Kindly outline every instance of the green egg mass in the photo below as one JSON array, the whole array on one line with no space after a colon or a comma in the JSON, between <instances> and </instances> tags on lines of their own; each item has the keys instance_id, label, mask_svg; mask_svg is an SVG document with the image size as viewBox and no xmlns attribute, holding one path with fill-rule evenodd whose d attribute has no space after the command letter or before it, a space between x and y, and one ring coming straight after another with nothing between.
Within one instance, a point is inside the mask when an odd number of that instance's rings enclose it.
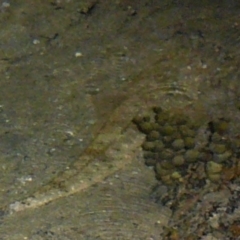
<instances>
[{"instance_id":1,"label":"green egg mass","mask_svg":"<svg viewBox=\"0 0 240 240\"><path fill-rule=\"evenodd\" d=\"M161 133L165 136L169 136L176 132L176 127L175 129L173 125L172 127L170 124L165 124L161 130Z\"/></svg>"},{"instance_id":2,"label":"green egg mass","mask_svg":"<svg viewBox=\"0 0 240 240\"><path fill-rule=\"evenodd\" d=\"M146 141L142 144L142 148L147 151L150 151L154 149L155 147L155 143L154 142Z\"/></svg>"},{"instance_id":3,"label":"green egg mass","mask_svg":"<svg viewBox=\"0 0 240 240\"><path fill-rule=\"evenodd\" d=\"M221 134L225 133L228 129L229 127L229 123L225 120L224 119L214 122L214 131L215 131Z\"/></svg>"},{"instance_id":4,"label":"green egg mass","mask_svg":"<svg viewBox=\"0 0 240 240\"><path fill-rule=\"evenodd\" d=\"M188 162L196 162L198 160L200 153L198 150L192 149L191 150L187 150L184 156L185 160Z\"/></svg>"},{"instance_id":5,"label":"green egg mass","mask_svg":"<svg viewBox=\"0 0 240 240\"><path fill-rule=\"evenodd\" d=\"M164 149L160 151L159 154L159 158L163 160L171 160L174 156L174 152L170 149Z\"/></svg>"},{"instance_id":6,"label":"green egg mass","mask_svg":"<svg viewBox=\"0 0 240 240\"><path fill-rule=\"evenodd\" d=\"M223 118L210 120L201 124L193 119L189 120L188 116L184 115L184 111L179 111L175 114L160 107L153 107L153 113L154 117L146 116L139 116L133 119L133 123L135 123L140 131L147 135L142 145L144 159L147 166L153 166L157 179L167 185L172 185L179 186L184 183L191 187L203 186L208 181L215 183L221 183L224 171L238 164L240 156L240 142L239 138L234 139L229 137L229 122ZM201 139L205 139L203 145ZM207 134L203 136L200 134Z\"/></svg>"},{"instance_id":7,"label":"green egg mass","mask_svg":"<svg viewBox=\"0 0 240 240\"><path fill-rule=\"evenodd\" d=\"M167 160L164 160L160 162L160 166L164 169L165 169L169 170L174 168L174 166L171 161Z\"/></svg>"},{"instance_id":8,"label":"green egg mass","mask_svg":"<svg viewBox=\"0 0 240 240\"><path fill-rule=\"evenodd\" d=\"M159 132L161 128L161 127L158 123L154 122L153 124L152 122L152 129L158 131Z\"/></svg>"},{"instance_id":9,"label":"green egg mass","mask_svg":"<svg viewBox=\"0 0 240 240\"><path fill-rule=\"evenodd\" d=\"M185 145L183 139L175 139L172 143L172 148L175 150L179 150L184 149Z\"/></svg>"},{"instance_id":10,"label":"green egg mass","mask_svg":"<svg viewBox=\"0 0 240 240\"><path fill-rule=\"evenodd\" d=\"M141 131L146 134L150 133L153 129L153 127L151 123L149 122L142 122L138 125L140 130Z\"/></svg>"},{"instance_id":11,"label":"green egg mass","mask_svg":"<svg viewBox=\"0 0 240 240\"><path fill-rule=\"evenodd\" d=\"M154 152L159 152L163 150L165 146L163 142L160 140L154 142L155 144L154 148Z\"/></svg>"},{"instance_id":12,"label":"green egg mass","mask_svg":"<svg viewBox=\"0 0 240 240\"><path fill-rule=\"evenodd\" d=\"M183 125L179 127L179 130L182 136L185 137L195 137L196 133L195 130L190 129L189 126L185 125Z\"/></svg>"},{"instance_id":13,"label":"green egg mass","mask_svg":"<svg viewBox=\"0 0 240 240\"><path fill-rule=\"evenodd\" d=\"M172 172L171 168L167 169L163 167L160 163L156 163L156 170L155 168L156 173L159 177L166 176L172 174Z\"/></svg>"},{"instance_id":14,"label":"green egg mass","mask_svg":"<svg viewBox=\"0 0 240 240\"><path fill-rule=\"evenodd\" d=\"M214 153L221 154L225 152L226 150L226 146L223 144L219 144L211 143L209 149L210 147L210 150Z\"/></svg>"},{"instance_id":15,"label":"green egg mass","mask_svg":"<svg viewBox=\"0 0 240 240\"><path fill-rule=\"evenodd\" d=\"M213 160L218 163L222 163L225 162L230 159L233 154L232 151L229 150L221 154L214 154L213 156Z\"/></svg>"},{"instance_id":16,"label":"green egg mass","mask_svg":"<svg viewBox=\"0 0 240 240\"><path fill-rule=\"evenodd\" d=\"M168 112L166 113L158 113L155 117L156 122L161 125L165 124L168 120L169 122L170 116Z\"/></svg>"},{"instance_id":17,"label":"green egg mass","mask_svg":"<svg viewBox=\"0 0 240 240\"><path fill-rule=\"evenodd\" d=\"M185 160L183 156L181 155L178 155L174 156L174 158L172 160L173 165L177 167L177 166L181 166L185 164L186 161Z\"/></svg>"},{"instance_id":18,"label":"green egg mass","mask_svg":"<svg viewBox=\"0 0 240 240\"><path fill-rule=\"evenodd\" d=\"M150 132L148 133L150 134L148 134L146 139L149 141L153 141L161 139L160 138L160 133L158 131L154 130Z\"/></svg>"},{"instance_id":19,"label":"green egg mass","mask_svg":"<svg viewBox=\"0 0 240 240\"><path fill-rule=\"evenodd\" d=\"M185 147L188 149L194 148L195 144L195 138L193 137L186 137L182 140L184 140Z\"/></svg>"},{"instance_id":20,"label":"green egg mass","mask_svg":"<svg viewBox=\"0 0 240 240\"><path fill-rule=\"evenodd\" d=\"M159 114L161 114L163 111L164 110L160 107L153 107L153 109L154 113Z\"/></svg>"}]
</instances>

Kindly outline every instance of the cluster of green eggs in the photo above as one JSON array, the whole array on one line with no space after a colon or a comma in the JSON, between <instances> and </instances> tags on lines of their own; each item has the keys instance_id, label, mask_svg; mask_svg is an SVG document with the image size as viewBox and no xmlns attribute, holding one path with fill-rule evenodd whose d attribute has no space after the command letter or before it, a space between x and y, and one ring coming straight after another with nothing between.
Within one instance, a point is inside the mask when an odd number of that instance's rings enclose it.
<instances>
[{"instance_id":1,"label":"cluster of green eggs","mask_svg":"<svg viewBox=\"0 0 240 240\"><path fill-rule=\"evenodd\" d=\"M217 119L213 121L198 123L183 114L173 114L172 112L163 110L159 107L153 107L154 116L135 117L133 121L141 132L147 135L142 145L146 165L154 167L157 178L167 184L179 183L189 181L200 181L208 179L213 182L217 182L221 180L224 169L231 168L237 161L237 157L234 149L238 148L238 141L232 142L228 136L229 128L229 122L223 119ZM202 144L199 139L203 139Z\"/></svg>"}]
</instances>

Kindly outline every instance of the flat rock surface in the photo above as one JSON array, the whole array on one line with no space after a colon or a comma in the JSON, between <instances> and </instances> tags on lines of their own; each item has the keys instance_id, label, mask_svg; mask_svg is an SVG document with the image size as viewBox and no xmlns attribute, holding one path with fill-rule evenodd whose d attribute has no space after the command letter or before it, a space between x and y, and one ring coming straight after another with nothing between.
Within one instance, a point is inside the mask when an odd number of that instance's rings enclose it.
<instances>
[{"instance_id":1,"label":"flat rock surface","mask_svg":"<svg viewBox=\"0 0 240 240\"><path fill-rule=\"evenodd\" d=\"M239 15L240 6L238 1L168 1L103 1L99 0L85 1L35 1L30 4L20 0L15 2L0 1L0 168L0 205L1 211L0 240L37 239L81 239L85 240L110 239L200 239L237 239L240 234L240 228L236 220L239 215L236 200L239 196L239 186L237 181L228 184L226 189L219 189L216 193L217 198L226 197L226 201L218 202L213 195L199 191L199 195L190 202L180 202L182 207L190 206L188 215L182 217L181 210L173 215L172 209L160 204L153 195L161 183L155 179L154 170L145 166L141 148L144 137L131 122L132 118L139 114L147 114L154 105L173 111L185 111L191 118L203 121L224 116L231 121L231 134L235 136L240 128L239 123L240 115L239 108L240 84L239 32L240 28ZM218 224L225 215L229 220L229 235L224 235L224 226ZM187 226L183 220L191 216L192 222L186 222L193 227L175 233L175 229ZM210 206L213 198L217 205L213 212ZM206 217L211 228L206 230L204 223ZM198 201L206 204L206 209L202 208ZM231 203L235 208L229 214ZM206 210L212 214L206 215Z\"/></svg>"}]
</instances>

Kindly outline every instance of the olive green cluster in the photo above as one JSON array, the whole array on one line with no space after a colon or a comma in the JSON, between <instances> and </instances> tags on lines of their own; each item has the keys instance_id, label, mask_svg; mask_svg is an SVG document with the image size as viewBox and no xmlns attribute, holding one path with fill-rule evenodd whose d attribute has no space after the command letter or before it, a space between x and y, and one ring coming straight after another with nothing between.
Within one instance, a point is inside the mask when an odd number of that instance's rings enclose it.
<instances>
[{"instance_id":1,"label":"olive green cluster","mask_svg":"<svg viewBox=\"0 0 240 240\"><path fill-rule=\"evenodd\" d=\"M214 121L209 122L208 125L210 133L209 142L205 149L205 154L207 154L211 157L206 158L206 165L205 169L206 169L207 176L211 181L218 182L220 181L224 171L238 165L238 155L236 149L238 149L238 141L235 139L231 139L229 135L229 122L223 119L219 119Z\"/></svg>"},{"instance_id":2,"label":"olive green cluster","mask_svg":"<svg viewBox=\"0 0 240 240\"><path fill-rule=\"evenodd\" d=\"M144 153L144 157L146 165L154 167L157 178L167 184L179 183L194 180L190 178L195 178L196 181L208 178L210 180L215 182L220 180L223 169L230 166L233 156L233 150L231 142L228 137L228 123L226 120L222 119L202 124L206 126L198 124L183 114L174 114L169 111L164 111L159 107L153 108L154 116L135 117L133 121L137 126L140 131L147 135L142 147ZM203 134L207 136L204 144L199 144L199 136L201 133L201 129L205 129Z\"/></svg>"}]
</instances>

